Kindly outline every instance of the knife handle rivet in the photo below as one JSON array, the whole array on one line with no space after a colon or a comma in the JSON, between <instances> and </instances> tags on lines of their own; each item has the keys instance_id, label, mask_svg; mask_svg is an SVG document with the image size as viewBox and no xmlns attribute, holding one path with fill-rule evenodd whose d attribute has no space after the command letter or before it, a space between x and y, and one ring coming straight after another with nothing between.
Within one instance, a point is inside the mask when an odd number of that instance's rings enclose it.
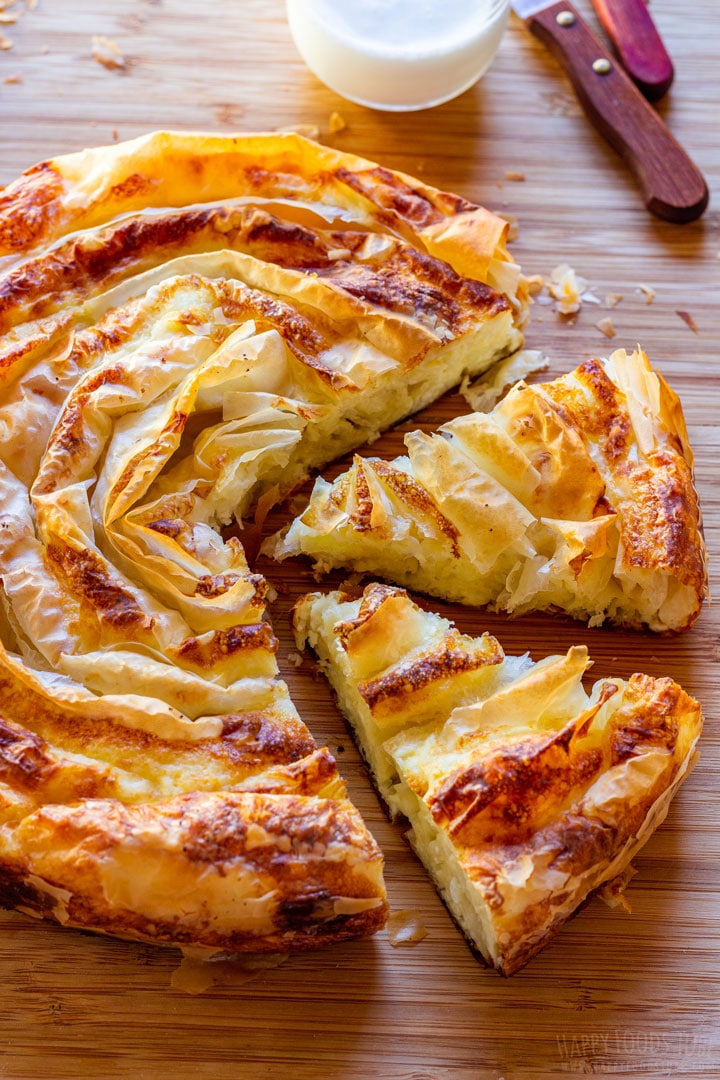
<instances>
[{"instance_id":1,"label":"knife handle rivet","mask_svg":"<svg viewBox=\"0 0 720 1080\"><path fill-rule=\"evenodd\" d=\"M609 59L602 57L595 60L592 65L592 68L595 73L601 75L608 75L613 69L613 65Z\"/></svg>"},{"instance_id":2,"label":"knife handle rivet","mask_svg":"<svg viewBox=\"0 0 720 1080\"><path fill-rule=\"evenodd\" d=\"M565 28L573 26L576 21L576 16L571 10L561 10L556 16L556 23L560 26Z\"/></svg>"}]
</instances>

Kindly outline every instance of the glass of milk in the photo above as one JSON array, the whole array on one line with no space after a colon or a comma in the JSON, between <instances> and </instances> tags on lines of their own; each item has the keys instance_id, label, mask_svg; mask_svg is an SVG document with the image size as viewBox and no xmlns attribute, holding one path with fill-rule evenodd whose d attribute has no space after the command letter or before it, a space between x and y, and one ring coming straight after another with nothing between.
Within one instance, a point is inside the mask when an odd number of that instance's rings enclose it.
<instances>
[{"instance_id":1,"label":"glass of milk","mask_svg":"<svg viewBox=\"0 0 720 1080\"><path fill-rule=\"evenodd\" d=\"M509 0L287 0L288 23L299 51L309 68L329 87L350 100L381 110L405 111L431 107L450 99L472 86L488 68L496 52L508 18Z\"/></svg>"}]
</instances>

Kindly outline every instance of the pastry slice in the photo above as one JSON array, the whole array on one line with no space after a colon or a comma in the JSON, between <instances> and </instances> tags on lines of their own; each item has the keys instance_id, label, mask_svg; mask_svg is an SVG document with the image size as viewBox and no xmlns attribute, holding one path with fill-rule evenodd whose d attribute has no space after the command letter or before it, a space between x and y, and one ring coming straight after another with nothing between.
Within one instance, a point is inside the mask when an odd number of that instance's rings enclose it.
<instances>
[{"instance_id":1,"label":"pastry slice","mask_svg":"<svg viewBox=\"0 0 720 1080\"><path fill-rule=\"evenodd\" d=\"M371 583L358 599L341 592L308 594L297 605L294 616L298 645L308 644L318 656L391 813L409 819L411 843L432 876L448 908L471 943L501 974L512 975L543 947L592 891L619 876L665 817L674 793L692 766L702 722L700 706L670 679L634 674L628 681L608 677L585 689L588 651L581 646L534 663L527 657L508 657L490 634L473 640L438 615L420 609L402 589Z\"/></svg>"},{"instance_id":2,"label":"pastry slice","mask_svg":"<svg viewBox=\"0 0 720 1080\"><path fill-rule=\"evenodd\" d=\"M195 954L301 951L373 933L384 924L387 913L381 852L351 802L329 751L318 747L291 703L286 685L273 676L244 677L224 687L132 651L108 652L101 696L68 677L20 661L0 651L0 904L65 925L156 944L192 948ZM273 673L275 642L271 635L258 626L254 650Z\"/></svg>"},{"instance_id":3,"label":"pastry slice","mask_svg":"<svg viewBox=\"0 0 720 1080\"><path fill-rule=\"evenodd\" d=\"M165 441L184 440L173 478L199 495L206 519L225 524L250 512L264 493L276 499L319 466L364 442L520 346L528 301L525 281L506 248L508 223L481 207L351 154L321 146L292 133L227 136L158 132L134 140L58 157L29 170L0 192L0 387L8 390L5 441L17 447L11 466L24 477L31 473L67 396L90 383L105 407L157 413L163 396L167 400ZM244 477L236 502L223 490L236 472ZM42 402L27 399L37 386Z\"/></svg>"},{"instance_id":4,"label":"pastry slice","mask_svg":"<svg viewBox=\"0 0 720 1080\"><path fill-rule=\"evenodd\" d=\"M283 533L270 540L265 548L278 559L302 553L313 558L320 570L344 566L450 600L517 614L533 610L561 611L597 626L604 621L659 631L688 629L699 614L708 585L699 505L692 474L693 460L679 399L641 353L618 350L608 360L588 360L568 375L543 384L518 383L491 412L458 416L430 435L417 430L406 437L407 455L393 461L356 457L351 468L332 484L317 479L307 510Z\"/></svg>"}]
</instances>

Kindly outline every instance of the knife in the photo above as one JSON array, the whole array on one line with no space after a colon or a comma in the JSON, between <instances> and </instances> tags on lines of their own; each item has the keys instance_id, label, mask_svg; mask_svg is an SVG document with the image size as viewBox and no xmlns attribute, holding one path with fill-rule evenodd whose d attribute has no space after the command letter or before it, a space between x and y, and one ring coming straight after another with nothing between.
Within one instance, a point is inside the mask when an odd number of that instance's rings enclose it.
<instances>
[{"instance_id":1,"label":"knife","mask_svg":"<svg viewBox=\"0 0 720 1080\"><path fill-rule=\"evenodd\" d=\"M670 222L685 223L697 219L706 208L709 197L707 185L701 173L636 86L610 56L604 46L572 5L561 0L511 0L511 5L535 36L545 44L563 66L588 117L600 133L619 154L639 183L645 205L651 213Z\"/></svg>"},{"instance_id":2,"label":"knife","mask_svg":"<svg viewBox=\"0 0 720 1080\"><path fill-rule=\"evenodd\" d=\"M603 28L612 42L614 50L624 69L646 97L652 101L660 99L671 85L674 75L673 65L651 16L645 0L591 0Z\"/></svg>"}]
</instances>

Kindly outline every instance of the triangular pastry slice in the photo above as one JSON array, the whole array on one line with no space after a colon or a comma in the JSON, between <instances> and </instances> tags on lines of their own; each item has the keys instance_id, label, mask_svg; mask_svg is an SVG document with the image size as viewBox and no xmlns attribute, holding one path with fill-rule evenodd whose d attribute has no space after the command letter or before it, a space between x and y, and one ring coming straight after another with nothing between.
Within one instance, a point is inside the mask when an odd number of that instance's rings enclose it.
<instances>
[{"instance_id":1,"label":"triangular pastry slice","mask_svg":"<svg viewBox=\"0 0 720 1080\"><path fill-rule=\"evenodd\" d=\"M355 446L518 347L528 302L524 282L506 247L507 223L480 207L372 163L289 134L233 136L159 133L45 161L0 191L0 683L0 902L71 925L144 940L221 951L303 949L375 931L387 914L380 851L349 800L329 752L318 747L294 709L275 662L276 641L265 617L266 582L249 570L241 541L220 531L256 511L258 518L311 469Z\"/></svg>"},{"instance_id":2,"label":"triangular pastry slice","mask_svg":"<svg viewBox=\"0 0 720 1080\"><path fill-rule=\"evenodd\" d=\"M708 584L699 506L692 475L693 460L679 399L641 352L617 351L607 361L589 360L567 375L543 384L517 383L489 414L478 412L452 419L431 435L417 430L406 436L407 456L390 461L360 457L333 484L317 479L308 507L285 532L271 539L265 548L278 559L305 553L322 569L346 567L449 600L517 614L533 610L560 611L597 625L605 620L634 627L644 625L656 631L688 629L699 614Z\"/></svg>"},{"instance_id":3,"label":"triangular pastry slice","mask_svg":"<svg viewBox=\"0 0 720 1080\"><path fill-rule=\"evenodd\" d=\"M494 637L469 638L440 616L419 608L402 589L370 583L359 598L341 592L308 594L295 607L294 620L299 647L307 643L317 654L391 813L409 819L411 844L430 873L455 920L478 951L503 974L513 974L549 940L591 892L620 875L666 815L672 796L692 765L702 722L700 706L670 679L635 674L628 680L605 678L586 690L582 682L589 663L585 646L534 663L527 657L506 656Z\"/></svg>"}]
</instances>

